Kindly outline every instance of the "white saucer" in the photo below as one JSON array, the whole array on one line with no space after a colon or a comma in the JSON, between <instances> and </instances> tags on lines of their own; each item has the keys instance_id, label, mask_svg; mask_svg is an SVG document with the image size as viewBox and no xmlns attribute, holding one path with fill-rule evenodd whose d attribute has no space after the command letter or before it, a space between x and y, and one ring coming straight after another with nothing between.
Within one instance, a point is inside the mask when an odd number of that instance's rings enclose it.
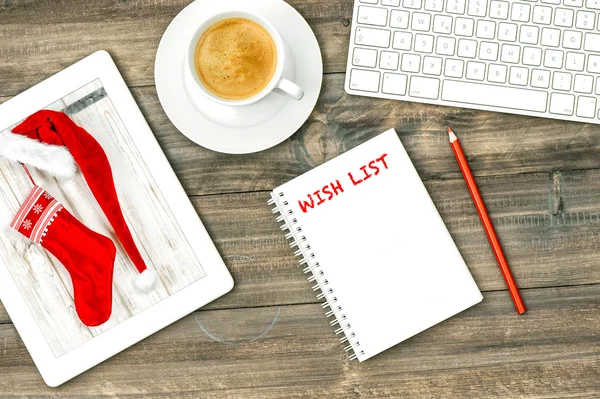
<instances>
[{"instance_id":1,"label":"white saucer","mask_svg":"<svg viewBox=\"0 0 600 399\"><path fill-rule=\"evenodd\" d=\"M160 102L172 123L189 139L206 148L223 153L241 154L261 151L276 145L288 138L300 128L315 107L321 87L323 75L322 60L318 43L310 27L298 12L282 0L197 0L189 5L176 16L163 35L158 48L155 65L155 83ZM305 94L302 100L296 101L284 95L273 92L260 101L247 107L232 107L219 105L209 100L184 77L184 62L187 39L207 16L230 10L248 11L260 14L272 23L285 41L288 63L283 75L304 89Z\"/></svg>"}]
</instances>

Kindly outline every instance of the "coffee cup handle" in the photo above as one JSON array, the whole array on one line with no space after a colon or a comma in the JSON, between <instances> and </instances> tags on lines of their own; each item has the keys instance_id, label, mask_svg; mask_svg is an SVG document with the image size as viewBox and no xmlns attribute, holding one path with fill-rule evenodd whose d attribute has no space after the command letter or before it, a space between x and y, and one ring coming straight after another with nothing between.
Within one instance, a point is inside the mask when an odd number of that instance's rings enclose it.
<instances>
[{"instance_id":1,"label":"coffee cup handle","mask_svg":"<svg viewBox=\"0 0 600 399\"><path fill-rule=\"evenodd\" d=\"M288 79L282 78L278 83L276 87L287 94L293 98L297 100L301 100L304 95L304 90L294 83Z\"/></svg>"}]
</instances>

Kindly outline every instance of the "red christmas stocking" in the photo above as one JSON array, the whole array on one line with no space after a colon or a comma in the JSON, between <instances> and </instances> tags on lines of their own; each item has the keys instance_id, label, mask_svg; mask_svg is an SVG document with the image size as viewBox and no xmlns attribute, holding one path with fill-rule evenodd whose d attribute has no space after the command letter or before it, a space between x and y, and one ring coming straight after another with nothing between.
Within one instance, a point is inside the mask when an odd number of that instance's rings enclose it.
<instances>
[{"instance_id":1,"label":"red christmas stocking","mask_svg":"<svg viewBox=\"0 0 600 399\"><path fill-rule=\"evenodd\" d=\"M156 272L148 269L134 241L121 209L114 182L111 165L100 143L84 129L76 124L64 113L46 110L41 110L30 116L18 126L14 128L13 132L37 141L53 146L65 146L69 151L78 165L88 185L118 237L125 250L140 274L135 285L143 291L148 291L153 288L157 280Z\"/></svg>"},{"instance_id":2,"label":"red christmas stocking","mask_svg":"<svg viewBox=\"0 0 600 399\"><path fill-rule=\"evenodd\" d=\"M36 185L31 192L11 222L11 227L52 253L64 266L69 273L73 282L75 308L80 319L86 326L97 326L107 321L111 315L112 307L112 291L113 271L116 252L115 246L110 239L89 229L80 222L46 191Z\"/></svg>"}]
</instances>

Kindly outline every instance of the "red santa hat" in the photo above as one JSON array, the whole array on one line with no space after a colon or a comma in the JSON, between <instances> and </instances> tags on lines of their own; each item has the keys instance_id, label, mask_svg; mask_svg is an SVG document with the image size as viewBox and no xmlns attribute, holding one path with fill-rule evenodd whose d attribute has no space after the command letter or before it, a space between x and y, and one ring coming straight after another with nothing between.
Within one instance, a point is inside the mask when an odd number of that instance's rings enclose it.
<instances>
[{"instance_id":1,"label":"red santa hat","mask_svg":"<svg viewBox=\"0 0 600 399\"><path fill-rule=\"evenodd\" d=\"M0 134L0 154L12 160L24 163L46 171L58 177L69 178L76 170L74 162L78 165L91 191L110 223L128 255L140 274L135 284L141 289L146 291L153 288L157 280L156 272L148 269L135 243L122 213L115 187L111 166L101 145L86 131L77 125L64 113L46 110L35 112L13 130L14 135L7 132Z\"/></svg>"}]
</instances>

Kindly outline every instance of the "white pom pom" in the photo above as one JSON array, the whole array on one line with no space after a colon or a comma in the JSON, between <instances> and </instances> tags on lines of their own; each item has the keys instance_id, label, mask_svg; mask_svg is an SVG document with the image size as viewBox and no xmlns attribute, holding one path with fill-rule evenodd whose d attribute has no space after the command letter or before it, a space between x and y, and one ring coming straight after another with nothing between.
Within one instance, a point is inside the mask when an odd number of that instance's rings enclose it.
<instances>
[{"instance_id":1,"label":"white pom pom","mask_svg":"<svg viewBox=\"0 0 600 399\"><path fill-rule=\"evenodd\" d=\"M44 170L57 177L70 178L75 174L76 170L75 162L70 152L66 147L54 145L49 145L27 137L6 131L0 133L0 156L4 156L10 160L24 163L38 168Z\"/></svg>"},{"instance_id":2,"label":"white pom pom","mask_svg":"<svg viewBox=\"0 0 600 399\"><path fill-rule=\"evenodd\" d=\"M17 242L23 241L24 242L30 242L25 236L21 234L16 230L15 230L9 226L12 220L14 215L11 215L7 209L0 209L0 233L4 233L4 234L13 238Z\"/></svg>"},{"instance_id":3,"label":"white pom pom","mask_svg":"<svg viewBox=\"0 0 600 399\"><path fill-rule=\"evenodd\" d=\"M157 271L145 269L137 278L135 284L138 289L143 292L148 292L152 290L156 286L158 279L158 275Z\"/></svg>"}]
</instances>

